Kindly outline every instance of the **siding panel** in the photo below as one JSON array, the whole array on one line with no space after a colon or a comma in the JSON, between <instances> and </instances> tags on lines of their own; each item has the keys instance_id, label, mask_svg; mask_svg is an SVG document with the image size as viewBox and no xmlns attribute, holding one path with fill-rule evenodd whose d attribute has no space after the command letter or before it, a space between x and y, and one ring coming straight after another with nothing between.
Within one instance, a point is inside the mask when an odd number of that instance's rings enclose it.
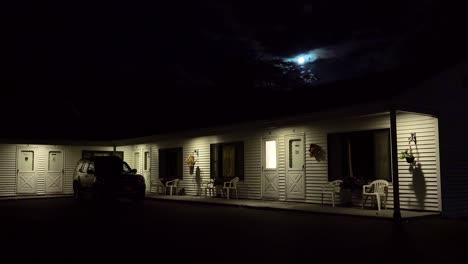
<instances>
[{"instance_id":1,"label":"siding panel","mask_svg":"<svg viewBox=\"0 0 468 264\"><path fill-rule=\"evenodd\" d=\"M14 196L16 193L16 152L17 150L16 145L2 144L0 147L0 196Z\"/></svg>"}]
</instances>

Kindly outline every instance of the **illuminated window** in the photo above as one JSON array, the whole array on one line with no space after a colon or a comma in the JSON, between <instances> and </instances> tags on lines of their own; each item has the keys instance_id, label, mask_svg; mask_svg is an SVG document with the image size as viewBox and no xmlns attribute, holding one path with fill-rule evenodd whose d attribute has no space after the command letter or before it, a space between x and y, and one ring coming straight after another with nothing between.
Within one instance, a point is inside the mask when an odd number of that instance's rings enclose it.
<instances>
[{"instance_id":1,"label":"illuminated window","mask_svg":"<svg viewBox=\"0 0 468 264\"><path fill-rule=\"evenodd\" d=\"M277 158L276 153L277 155L276 148L276 141L274 140L270 140L272 141L266 141L265 144L265 168L268 169L276 169L277 165Z\"/></svg>"}]
</instances>

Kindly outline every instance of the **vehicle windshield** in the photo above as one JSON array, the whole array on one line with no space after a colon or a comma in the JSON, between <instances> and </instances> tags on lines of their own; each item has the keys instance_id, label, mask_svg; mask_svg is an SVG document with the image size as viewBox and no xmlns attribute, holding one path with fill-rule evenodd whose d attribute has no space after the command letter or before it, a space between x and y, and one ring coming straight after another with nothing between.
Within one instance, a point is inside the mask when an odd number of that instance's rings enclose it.
<instances>
[{"instance_id":1,"label":"vehicle windshield","mask_svg":"<svg viewBox=\"0 0 468 264\"><path fill-rule=\"evenodd\" d=\"M131 169L129 165L125 162L123 162L123 172L127 173L131 172Z\"/></svg>"}]
</instances>

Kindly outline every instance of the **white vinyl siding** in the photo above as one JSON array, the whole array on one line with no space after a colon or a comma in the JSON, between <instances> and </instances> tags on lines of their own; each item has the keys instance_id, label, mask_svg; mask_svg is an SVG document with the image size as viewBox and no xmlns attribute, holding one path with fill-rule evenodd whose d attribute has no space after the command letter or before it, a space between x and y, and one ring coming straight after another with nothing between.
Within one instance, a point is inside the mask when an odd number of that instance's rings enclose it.
<instances>
[{"instance_id":1,"label":"white vinyl siding","mask_svg":"<svg viewBox=\"0 0 468 264\"><path fill-rule=\"evenodd\" d=\"M408 148L408 139L412 133L416 133L416 137L417 143L416 148L413 142L411 144L416 164L420 164L421 173L413 172L409 170L410 166L404 159L400 159L398 163L398 169L400 184L400 204L401 208L408 209L440 211L439 183L440 175L438 169L439 163L437 149L437 119L429 116L401 112L397 114L397 131L398 153Z\"/></svg>"},{"instance_id":2,"label":"white vinyl siding","mask_svg":"<svg viewBox=\"0 0 468 264\"><path fill-rule=\"evenodd\" d=\"M440 206L444 216L453 217L468 216L468 155L466 155L468 143L466 135L468 134L468 128L465 120L468 115L468 109L466 106L466 98L468 98L468 64L465 60L461 62L438 72L415 87L404 92L396 99L399 104L437 111L438 123L436 133L436 159L441 161L436 169L430 169L432 174L436 173L439 177L438 179L440 194L438 198L443 201ZM434 186L435 182L432 178L428 183L432 194L436 189ZM430 153L424 153L424 159L432 159ZM436 199L431 193L431 201Z\"/></svg>"},{"instance_id":3,"label":"white vinyl siding","mask_svg":"<svg viewBox=\"0 0 468 264\"><path fill-rule=\"evenodd\" d=\"M398 148L400 153L407 145L407 139L411 133L416 133L418 150L417 162L420 162L424 178L422 180L424 195L416 194L412 187L414 183L412 175L408 170L408 165L405 160L398 160L400 183L400 201L402 209L410 209L440 211L440 196L438 192L440 176L437 172L438 165L437 138L437 119L433 117L400 112L397 118ZM308 148L310 144L317 144L327 151L327 134L378 129L390 129L389 114L352 118L340 120L317 122L312 126L283 128L279 130L269 132L279 136L279 180L280 200L285 200L285 156L284 135L294 132L306 131L306 197L304 202L315 203L321 203L321 186L328 182L328 166L327 161L319 162L309 155ZM388 208L393 208L393 186L389 186ZM361 200L355 197L354 204L359 205ZM330 197L325 197L325 203L331 203Z\"/></svg>"},{"instance_id":4,"label":"white vinyl siding","mask_svg":"<svg viewBox=\"0 0 468 264\"><path fill-rule=\"evenodd\" d=\"M193 174L190 174L188 165L184 162L183 165L183 178L179 183L179 191L182 187L187 195L199 195L201 183L210 179L210 144L244 141L244 180L238 183L239 197L253 199L260 199L261 195L261 136L243 135L238 135L228 135L209 137L200 137L192 139L184 139L161 142L155 142L151 146L151 179L159 179L159 149L182 147L183 151L183 161L190 154L194 155L197 161ZM133 146L124 146L123 149L131 148ZM156 192L153 186L150 192ZM193 151L198 150L198 155ZM197 168L200 170L197 175Z\"/></svg>"},{"instance_id":5,"label":"white vinyl siding","mask_svg":"<svg viewBox=\"0 0 468 264\"><path fill-rule=\"evenodd\" d=\"M3 144L0 147L0 196L14 196L16 193L16 159L17 145Z\"/></svg>"},{"instance_id":6,"label":"white vinyl siding","mask_svg":"<svg viewBox=\"0 0 468 264\"><path fill-rule=\"evenodd\" d=\"M81 158L82 150L101 150L111 151L113 147L87 146L62 146L40 145L23 145L5 144L0 146L0 196L13 196L17 195L16 191L17 173L16 158L17 160L17 149L30 149L34 150L35 181L37 185L35 193L29 194L17 194L19 195L38 196L45 195L46 191L45 180L47 171L49 151L54 151L59 150L63 151L64 159L63 192L58 194L72 194L73 190L72 186L73 182L73 174L77 163Z\"/></svg>"},{"instance_id":7,"label":"white vinyl siding","mask_svg":"<svg viewBox=\"0 0 468 264\"><path fill-rule=\"evenodd\" d=\"M140 152L140 161L144 159L143 152L148 149L151 153L150 176L153 180L159 178L159 149L168 148L183 147L183 160L190 154L195 154L197 161L194 172L190 174L188 165L183 162L183 180L180 181L179 188L184 188L186 195L200 195L200 187L201 183L210 179L210 144L237 142L242 141L244 145L244 180L240 181L238 185L240 198L255 199L261 199L262 178L261 174L262 162L262 137L277 137L278 157L277 155L278 168L279 200L286 201L286 190L285 186L286 168L285 137L292 134L305 133L305 198L297 200L308 203L321 203L321 186L328 182L328 168L327 161L318 162L308 154L309 144L317 144L327 151L327 134L379 129L390 129L389 113L371 115L351 118L345 118L323 121L296 121L295 124L269 129L254 129L231 132L217 135L191 138L187 137L174 138L159 141L148 139L146 144L118 146L116 151L124 151L124 161L134 166L133 162L135 152ZM415 179L408 169L409 165L403 160L398 160L400 183L400 200L402 209L411 209L437 211L441 210L440 182L438 144L438 122L436 118L428 116L403 112L399 112L397 116L397 136L398 153L406 148L411 133L416 133L417 141L416 162L421 164L423 177ZM45 186L44 182L47 165L48 150L62 149L64 153L64 163L65 173L63 181L63 194L72 194L73 173L77 162L81 157L82 150L100 150L113 151L111 146L58 146L36 145L34 146L37 163L37 195L45 195ZM0 145L0 196L16 196L16 149L22 145ZM393 208L392 186L390 185L390 194L388 198L388 207ZM421 186L419 194L414 188L415 184ZM360 199L356 198L353 204L360 205ZM325 197L325 203L331 203L330 197ZM150 191L155 192L154 186ZM198 155L193 151L198 150Z\"/></svg>"}]
</instances>

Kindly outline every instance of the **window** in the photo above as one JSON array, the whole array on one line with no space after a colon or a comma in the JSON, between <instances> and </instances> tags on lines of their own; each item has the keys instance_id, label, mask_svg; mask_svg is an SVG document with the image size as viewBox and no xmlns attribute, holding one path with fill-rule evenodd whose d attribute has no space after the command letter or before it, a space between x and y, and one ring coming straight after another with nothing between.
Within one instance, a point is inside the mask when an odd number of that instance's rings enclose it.
<instances>
[{"instance_id":1,"label":"window","mask_svg":"<svg viewBox=\"0 0 468 264\"><path fill-rule=\"evenodd\" d=\"M301 139L293 139L289 140L289 168L294 169L299 169L303 168L304 164L304 148L302 144Z\"/></svg>"},{"instance_id":2,"label":"window","mask_svg":"<svg viewBox=\"0 0 468 264\"><path fill-rule=\"evenodd\" d=\"M380 130L371 130L345 133L329 134L327 139L328 145L328 175L329 181L346 178L350 176L362 181L367 182L380 179L391 181L390 138L389 128Z\"/></svg>"},{"instance_id":3,"label":"window","mask_svg":"<svg viewBox=\"0 0 468 264\"><path fill-rule=\"evenodd\" d=\"M243 142L233 142L235 143L230 143L210 144L210 167L211 177L215 179L224 180L236 177L239 177L240 181L244 179L244 149Z\"/></svg>"},{"instance_id":4,"label":"window","mask_svg":"<svg viewBox=\"0 0 468 264\"><path fill-rule=\"evenodd\" d=\"M19 165L19 170L22 171L34 171L34 151L21 151L21 157Z\"/></svg>"},{"instance_id":5,"label":"window","mask_svg":"<svg viewBox=\"0 0 468 264\"><path fill-rule=\"evenodd\" d=\"M144 171L149 171L150 167L149 168L150 164L150 153L151 152L147 151L145 152L144 153Z\"/></svg>"},{"instance_id":6,"label":"window","mask_svg":"<svg viewBox=\"0 0 468 264\"><path fill-rule=\"evenodd\" d=\"M129 165L125 162L122 163L123 167L122 171L125 173L127 173L131 172L131 169Z\"/></svg>"},{"instance_id":7,"label":"window","mask_svg":"<svg viewBox=\"0 0 468 264\"><path fill-rule=\"evenodd\" d=\"M165 179L169 180L174 179L183 179L183 161L182 148L169 148L167 149L159 149L159 177Z\"/></svg>"},{"instance_id":8,"label":"window","mask_svg":"<svg viewBox=\"0 0 468 264\"><path fill-rule=\"evenodd\" d=\"M270 140L272 141L265 141L265 168L268 169L276 169L277 167L277 160L276 141L274 140Z\"/></svg>"},{"instance_id":9,"label":"window","mask_svg":"<svg viewBox=\"0 0 468 264\"><path fill-rule=\"evenodd\" d=\"M49 151L48 167L48 171L52 171L57 172L61 171L63 168L62 156L62 152L60 151Z\"/></svg>"}]
</instances>

